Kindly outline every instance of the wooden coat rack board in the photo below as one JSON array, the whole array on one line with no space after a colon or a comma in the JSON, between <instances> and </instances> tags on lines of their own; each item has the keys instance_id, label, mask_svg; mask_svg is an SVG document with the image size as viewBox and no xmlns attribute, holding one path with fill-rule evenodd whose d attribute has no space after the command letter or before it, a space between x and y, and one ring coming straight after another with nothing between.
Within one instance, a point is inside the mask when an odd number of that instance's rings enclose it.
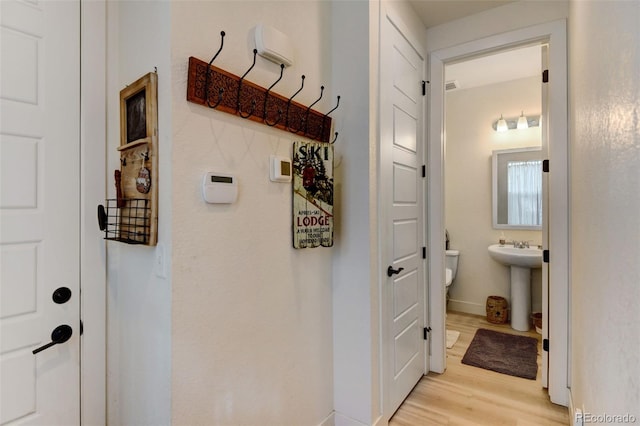
<instances>
[{"instance_id":1,"label":"wooden coat rack board","mask_svg":"<svg viewBox=\"0 0 640 426\"><path fill-rule=\"evenodd\" d=\"M316 103L308 107L294 101L276 93L194 57L189 57L187 92L187 100L194 103L216 109L273 127L323 142L330 142L332 119L327 114L323 114L310 108ZM212 71L207 79L207 71L208 67ZM324 87L322 87L320 97L316 102L320 100ZM302 86L304 86L304 76L302 76ZM254 49L254 65L256 51ZM208 98L205 94L208 88Z\"/></svg>"}]
</instances>

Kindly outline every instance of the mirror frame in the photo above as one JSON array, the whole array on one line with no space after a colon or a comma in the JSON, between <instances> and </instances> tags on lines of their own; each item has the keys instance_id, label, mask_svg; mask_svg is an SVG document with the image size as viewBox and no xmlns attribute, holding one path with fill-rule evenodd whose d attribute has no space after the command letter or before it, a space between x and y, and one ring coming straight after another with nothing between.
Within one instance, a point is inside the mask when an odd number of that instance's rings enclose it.
<instances>
[{"instance_id":1,"label":"mirror frame","mask_svg":"<svg viewBox=\"0 0 640 426\"><path fill-rule=\"evenodd\" d=\"M536 151L540 152L540 160L542 160L542 146L533 146L535 147L516 148L512 149L492 150L492 213L493 229L500 229L523 230L531 230L542 231L542 225L537 226L535 225L520 225L498 224L498 156L505 154L515 154Z\"/></svg>"}]
</instances>

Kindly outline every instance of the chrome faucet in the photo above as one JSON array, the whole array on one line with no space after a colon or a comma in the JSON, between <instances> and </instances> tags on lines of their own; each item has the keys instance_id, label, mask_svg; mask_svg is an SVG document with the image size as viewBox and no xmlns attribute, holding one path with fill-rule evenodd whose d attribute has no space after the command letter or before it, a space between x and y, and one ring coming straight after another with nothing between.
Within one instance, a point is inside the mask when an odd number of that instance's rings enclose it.
<instances>
[{"instance_id":1,"label":"chrome faucet","mask_svg":"<svg viewBox=\"0 0 640 426\"><path fill-rule=\"evenodd\" d=\"M530 248L530 240L515 241L515 239L513 242L514 248Z\"/></svg>"}]
</instances>

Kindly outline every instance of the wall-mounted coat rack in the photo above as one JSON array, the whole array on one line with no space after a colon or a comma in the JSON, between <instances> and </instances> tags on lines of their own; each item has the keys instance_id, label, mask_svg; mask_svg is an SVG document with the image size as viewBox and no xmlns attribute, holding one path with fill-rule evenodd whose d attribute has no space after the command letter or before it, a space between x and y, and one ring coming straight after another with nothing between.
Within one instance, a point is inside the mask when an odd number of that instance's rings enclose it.
<instances>
[{"instance_id":1,"label":"wall-mounted coat rack","mask_svg":"<svg viewBox=\"0 0 640 426\"><path fill-rule=\"evenodd\" d=\"M222 30L220 47L209 63L193 57L189 58L187 93L187 101L222 111L319 141L335 143L337 136L337 131L333 140L331 140L331 127L332 119L329 115L338 108L341 99L338 95L336 106L328 112L323 114L311 108L322 99L325 86L321 86L319 97L309 107L292 100L304 87L305 76L301 75L301 87L290 97L286 97L272 91L273 87L283 78L284 64L280 65L280 77L266 89L245 79L255 65L257 50L253 49L253 63L241 77L212 65L223 48L225 33Z\"/></svg>"}]
</instances>

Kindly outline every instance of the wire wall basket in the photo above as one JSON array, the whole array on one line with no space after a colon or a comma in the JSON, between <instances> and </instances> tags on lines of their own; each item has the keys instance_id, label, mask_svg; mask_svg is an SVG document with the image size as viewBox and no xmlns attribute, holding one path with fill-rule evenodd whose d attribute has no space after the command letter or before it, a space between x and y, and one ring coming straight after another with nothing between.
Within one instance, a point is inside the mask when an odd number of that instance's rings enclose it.
<instances>
[{"instance_id":1,"label":"wire wall basket","mask_svg":"<svg viewBox=\"0 0 640 426\"><path fill-rule=\"evenodd\" d=\"M127 198L123 199L106 199L106 206L102 205L98 206L98 218L100 229L106 233L104 239L133 244L149 244L150 233L151 229L151 205L149 199L137 198Z\"/></svg>"}]
</instances>

